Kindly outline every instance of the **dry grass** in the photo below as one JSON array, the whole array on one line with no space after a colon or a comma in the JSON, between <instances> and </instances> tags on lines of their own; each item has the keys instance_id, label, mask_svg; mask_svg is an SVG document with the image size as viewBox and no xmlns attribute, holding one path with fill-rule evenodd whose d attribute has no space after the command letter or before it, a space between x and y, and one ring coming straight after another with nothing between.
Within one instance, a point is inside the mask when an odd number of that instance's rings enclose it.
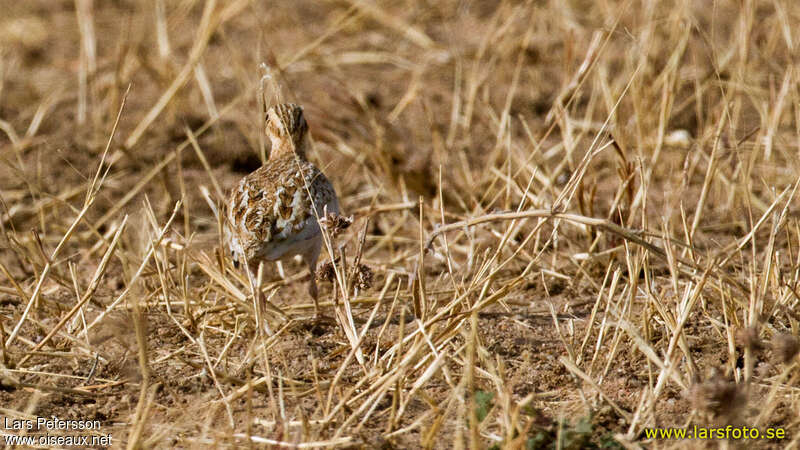
<instances>
[{"instance_id":1,"label":"dry grass","mask_svg":"<svg viewBox=\"0 0 800 450\"><path fill-rule=\"evenodd\" d=\"M489 2L300 1L268 3L244 0L0 1L0 293L0 416L99 419L117 448L266 446L287 447L481 448L682 447L704 443L648 440L643 431L653 426L732 425L786 428L787 441L749 441L756 447L795 445L800 440L798 363L800 248L797 189L800 171L800 98L798 61L800 3L788 0ZM304 105L314 140L313 158L330 176L353 226L326 240L320 303L335 324L309 323L313 307L299 263L263 267L254 287L221 250L220 223L212 210L237 179L260 165L267 151L260 110L280 98ZM261 289L270 306L254 309L253 288Z\"/></svg>"}]
</instances>

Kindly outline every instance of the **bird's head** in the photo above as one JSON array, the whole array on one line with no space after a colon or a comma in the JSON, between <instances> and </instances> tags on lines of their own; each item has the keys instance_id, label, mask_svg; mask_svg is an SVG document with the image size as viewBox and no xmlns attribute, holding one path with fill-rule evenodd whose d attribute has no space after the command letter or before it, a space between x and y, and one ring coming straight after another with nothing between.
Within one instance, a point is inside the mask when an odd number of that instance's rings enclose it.
<instances>
[{"instance_id":1,"label":"bird's head","mask_svg":"<svg viewBox=\"0 0 800 450\"><path fill-rule=\"evenodd\" d=\"M267 111L266 116L266 131L267 137L271 140L272 148L270 154L270 159L274 158L288 152L292 152L301 158L305 159L307 142L308 126L303 114L303 110L300 106L290 103L285 103L274 106Z\"/></svg>"}]
</instances>

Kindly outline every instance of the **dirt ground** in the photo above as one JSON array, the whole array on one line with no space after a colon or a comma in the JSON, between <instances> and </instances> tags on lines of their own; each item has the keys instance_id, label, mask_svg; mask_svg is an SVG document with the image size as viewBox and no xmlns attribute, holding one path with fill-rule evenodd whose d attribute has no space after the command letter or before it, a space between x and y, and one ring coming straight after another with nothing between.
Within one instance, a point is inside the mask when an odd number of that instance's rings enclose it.
<instances>
[{"instance_id":1,"label":"dirt ground","mask_svg":"<svg viewBox=\"0 0 800 450\"><path fill-rule=\"evenodd\" d=\"M792 1L432 1L62 0L0 1L0 346L0 435L111 435L111 448L785 448L800 442L798 304L800 98L798 60L800 5ZM263 110L283 100L302 105L314 140L310 158L328 175L352 224L324 249L320 298L327 321L314 320L307 272L298 260L265 265L261 289L272 306L256 315L251 285L230 260L215 213L239 179L269 161ZM785 432L784 438L685 440L650 436L650 430L726 426ZM7 421L53 417L102 423L99 430L10 429Z\"/></svg>"}]
</instances>

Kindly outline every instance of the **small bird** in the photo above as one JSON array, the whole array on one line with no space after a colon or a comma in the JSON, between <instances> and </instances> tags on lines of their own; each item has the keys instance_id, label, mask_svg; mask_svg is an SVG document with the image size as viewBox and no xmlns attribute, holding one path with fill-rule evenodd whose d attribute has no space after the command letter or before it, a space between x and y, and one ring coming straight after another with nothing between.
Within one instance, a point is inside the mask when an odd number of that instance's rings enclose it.
<instances>
[{"instance_id":1,"label":"small bird","mask_svg":"<svg viewBox=\"0 0 800 450\"><path fill-rule=\"evenodd\" d=\"M275 105L267 111L265 131L271 142L271 148L268 160L264 165L243 178L231 192L224 223L224 238L228 244L235 267L244 262L251 281L261 261L277 261L300 255L310 270L309 294L314 300L316 317L320 318L315 270L322 243L320 221L324 222L327 215L340 213L338 199L332 184L319 169L306 159L308 145L308 126L300 106L290 103Z\"/></svg>"}]
</instances>

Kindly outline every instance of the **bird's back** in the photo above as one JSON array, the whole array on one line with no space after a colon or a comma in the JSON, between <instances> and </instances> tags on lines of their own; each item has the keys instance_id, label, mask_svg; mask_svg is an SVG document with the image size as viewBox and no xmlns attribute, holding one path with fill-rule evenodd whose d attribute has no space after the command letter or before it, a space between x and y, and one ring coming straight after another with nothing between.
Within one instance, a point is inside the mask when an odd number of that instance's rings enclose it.
<instances>
[{"instance_id":1,"label":"bird's back","mask_svg":"<svg viewBox=\"0 0 800 450\"><path fill-rule=\"evenodd\" d=\"M269 161L263 166L244 178L233 191L229 200L227 219L229 223L231 248L251 259L278 259L293 254L294 246L302 246L304 242L319 235L319 228L315 214L321 218L326 213L339 213L338 202L334 189L322 172L309 162L287 153Z\"/></svg>"}]
</instances>

